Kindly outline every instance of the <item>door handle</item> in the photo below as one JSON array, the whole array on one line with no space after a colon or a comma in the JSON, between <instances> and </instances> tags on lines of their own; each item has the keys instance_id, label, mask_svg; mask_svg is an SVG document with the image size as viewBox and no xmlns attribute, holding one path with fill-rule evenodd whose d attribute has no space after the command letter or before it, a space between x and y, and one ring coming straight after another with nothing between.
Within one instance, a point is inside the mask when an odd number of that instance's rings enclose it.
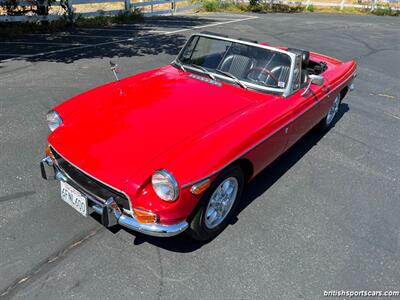
<instances>
[{"instance_id":1,"label":"door handle","mask_svg":"<svg viewBox=\"0 0 400 300\"><path fill-rule=\"evenodd\" d=\"M326 95L328 99L330 97L331 87L332 86L328 85L324 87L323 86L322 90L325 94L326 93L328 94Z\"/></svg>"},{"instance_id":2,"label":"door handle","mask_svg":"<svg viewBox=\"0 0 400 300\"><path fill-rule=\"evenodd\" d=\"M328 85L322 88L323 93L324 92L329 92L330 90L330 85Z\"/></svg>"}]
</instances>

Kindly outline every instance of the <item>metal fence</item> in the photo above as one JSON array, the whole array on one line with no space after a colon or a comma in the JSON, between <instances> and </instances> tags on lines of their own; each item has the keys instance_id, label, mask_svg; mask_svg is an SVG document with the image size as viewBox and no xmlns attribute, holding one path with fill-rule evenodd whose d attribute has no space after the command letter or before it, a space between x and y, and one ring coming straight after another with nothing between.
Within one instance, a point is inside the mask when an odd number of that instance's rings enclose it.
<instances>
[{"instance_id":1,"label":"metal fence","mask_svg":"<svg viewBox=\"0 0 400 300\"><path fill-rule=\"evenodd\" d=\"M341 10L348 7L354 8L365 9L373 10L379 7L389 7L393 10L400 10L400 0L314 0L305 0L301 1L291 0L264 0L260 3L275 4L302 5L306 7L312 6L331 7L337 7ZM246 3L250 1L248 0L232 0L237 3L239 2ZM222 0L225 1L233 1L231 0Z\"/></svg>"},{"instance_id":2,"label":"metal fence","mask_svg":"<svg viewBox=\"0 0 400 300\"><path fill-rule=\"evenodd\" d=\"M279 2L282 3L292 5L303 5L307 7L313 5L313 6L332 7L337 7L341 10L348 7L353 8L366 9L373 10L379 7L389 7L394 10L400 10L400 0L378 1L380 0L364 1L338 0L337 1L333 0L320 0L312 1L314 0L300 1L288 1L284 0Z\"/></svg>"},{"instance_id":3,"label":"metal fence","mask_svg":"<svg viewBox=\"0 0 400 300\"><path fill-rule=\"evenodd\" d=\"M67 0L68 7L75 12L77 16L89 17L115 15L119 13L128 12L137 9L141 9L144 16L161 15L172 15L177 12L194 9L200 6L200 4L191 4L189 0L158 0L139 2L133 2L130 0ZM280 3L292 5L303 5L307 7L312 6L338 7L341 10L348 7L373 10L381 6L385 6L389 7L393 10L400 10L400 0L314 0L293 1L291 0L265 0L264 3ZM61 10L60 0L51 3L51 8L48 15L19 15L17 16L3 15L0 9L0 22L25 22L50 21L64 18L65 11ZM18 1L17 5L23 7L36 6L37 4L24 0L26 1ZM241 2L248 3L250 0L233 0L235 2ZM98 6L103 4L102 10L92 6ZM85 9L79 8L86 5L91 6ZM1 5L6 0L0 0ZM121 7L113 9L116 5Z\"/></svg>"},{"instance_id":4,"label":"metal fence","mask_svg":"<svg viewBox=\"0 0 400 300\"><path fill-rule=\"evenodd\" d=\"M187 0L157 0L141 2L131 2L131 0L67 0L66 5L78 16L88 17L116 15L120 13L129 12L139 8L144 16L163 15L172 15L178 12L193 9L200 6L198 5L193 5ZM13 16L7 15L2 15L0 10L0 22L26 22L51 21L64 18L65 11L61 8L61 4L59 0L55 2L51 3L50 9L48 15L17 15ZM37 6L36 3L25 1L18 1L16 6L27 7ZM6 1L0 0L0 5ZM42 4L46 7L46 2ZM85 6L90 6L86 8L81 8ZM99 6L104 6L99 10ZM113 7L118 7L117 9L113 9Z\"/></svg>"}]
</instances>

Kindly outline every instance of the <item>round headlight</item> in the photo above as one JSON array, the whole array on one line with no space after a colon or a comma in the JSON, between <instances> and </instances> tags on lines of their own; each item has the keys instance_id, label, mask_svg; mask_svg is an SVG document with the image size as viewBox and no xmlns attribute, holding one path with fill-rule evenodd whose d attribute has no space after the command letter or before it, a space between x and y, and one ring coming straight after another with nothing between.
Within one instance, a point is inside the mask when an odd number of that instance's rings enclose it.
<instances>
[{"instance_id":1,"label":"round headlight","mask_svg":"<svg viewBox=\"0 0 400 300\"><path fill-rule=\"evenodd\" d=\"M49 129L52 131L53 131L57 128L62 124L62 120L58 113L56 111L52 110L48 112L46 117L48 124Z\"/></svg>"},{"instance_id":2,"label":"round headlight","mask_svg":"<svg viewBox=\"0 0 400 300\"><path fill-rule=\"evenodd\" d=\"M179 188L177 182L170 172L166 170L162 169L157 171L152 175L152 185L154 190L158 197L165 201L175 201L178 197L179 192Z\"/></svg>"}]
</instances>

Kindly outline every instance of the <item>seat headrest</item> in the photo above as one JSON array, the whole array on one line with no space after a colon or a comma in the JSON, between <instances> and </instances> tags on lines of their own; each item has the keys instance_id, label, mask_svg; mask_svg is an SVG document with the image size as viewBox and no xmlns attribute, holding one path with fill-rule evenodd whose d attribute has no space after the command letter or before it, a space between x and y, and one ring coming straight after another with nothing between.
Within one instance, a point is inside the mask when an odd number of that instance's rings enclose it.
<instances>
[{"instance_id":1,"label":"seat headrest","mask_svg":"<svg viewBox=\"0 0 400 300\"><path fill-rule=\"evenodd\" d=\"M288 48L287 51L298 55L301 55L302 61L302 68L307 68L309 63L309 51L304 50L300 49L292 48Z\"/></svg>"}]
</instances>

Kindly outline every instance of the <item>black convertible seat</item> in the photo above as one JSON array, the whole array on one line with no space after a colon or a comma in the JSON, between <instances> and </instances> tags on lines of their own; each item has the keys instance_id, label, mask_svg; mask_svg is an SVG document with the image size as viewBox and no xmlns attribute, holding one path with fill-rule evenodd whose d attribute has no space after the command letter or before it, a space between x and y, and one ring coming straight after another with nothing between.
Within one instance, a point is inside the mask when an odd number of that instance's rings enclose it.
<instances>
[{"instance_id":1,"label":"black convertible seat","mask_svg":"<svg viewBox=\"0 0 400 300\"><path fill-rule=\"evenodd\" d=\"M234 55L229 55L222 63L220 69L223 71L229 72L239 78L243 78L246 76L248 71L249 71L253 64L253 60L250 58L242 55L236 54L232 54Z\"/></svg>"},{"instance_id":2,"label":"black convertible seat","mask_svg":"<svg viewBox=\"0 0 400 300\"><path fill-rule=\"evenodd\" d=\"M304 50L300 49L292 48L288 48L288 50L287 51L301 56L302 60L302 68L305 69L308 67L309 63L309 55L310 57L309 51Z\"/></svg>"}]
</instances>

